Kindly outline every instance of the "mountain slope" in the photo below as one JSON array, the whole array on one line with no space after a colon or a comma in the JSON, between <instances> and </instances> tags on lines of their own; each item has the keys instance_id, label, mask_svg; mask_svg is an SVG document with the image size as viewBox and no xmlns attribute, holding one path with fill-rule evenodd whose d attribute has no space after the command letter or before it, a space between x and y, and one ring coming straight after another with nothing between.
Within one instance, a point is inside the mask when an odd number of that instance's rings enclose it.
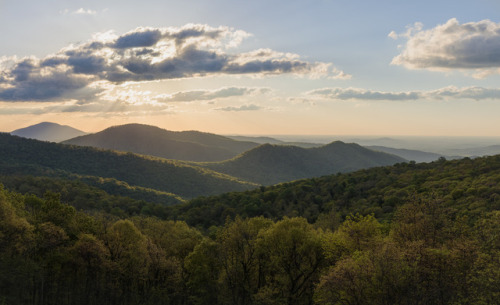
<instances>
[{"instance_id":1,"label":"mountain slope","mask_svg":"<svg viewBox=\"0 0 500 305\"><path fill-rule=\"evenodd\" d=\"M67 176L74 175L108 178L112 178L126 183L132 187L142 187L171 193L186 198L190 198L203 195L216 194L230 191L245 190L254 187L254 185L236 179L210 170L169 160L142 156L129 153L120 153L113 151L108 151L87 147L72 146L27 139L0 133L0 174L29 174L39 176L55 173L59 176Z\"/></svg>"},{"instance_id":2,"label":"mountain slope","mask_svg":"<svg viewBox=\"0 0 500 305\"><path fill-rule=\"evenodd\" d=\"M273 219L279 219L300 215L312 222L334 225L349 215L361 214L366 215L374 214L377 218L386 221L391 221L394 211L404 203L429 203L428 207L433 208L439 205L461 211L455 216L466 215L468 220L477 219L484 212L500 210L500 155L495 156L472 159L467 158L448 161L440 160L429 163L399 163L393 166L378 167L354 172L301 180L264 187L245 192L235 192L218 196L196 198L184 204L169 207L173 219L186 220L188 224L206 228L223 224L227 221L227 215L239 215L243 218L262 216Z\"/></svg>"},{"instance_id":3,"label":"mountain slope","mask_svg":"<svg viewBox=\"0 0 500 305\"><path fill-rule=\"evenodd\" d=\"M203 164L209 168L239 178L261 184L266 185L306 178L314 177L342 172L347 172L377 166L391 165L405 160L396 156L367 149L355 144L348 144L338 141L321 147L308 149L295 146L282 146L265 144L242 154L234 159L221 162Z\"/></svg>"},{"instance_id":4,"label":"mountain slope","mask_svg":"<svg viewBox=\"0 0 500 305\"><path fill-rule=\"evenodd\" d=\"M43 122L38 124L15 130L10 133L10 134L26 138L41 140L42 141L59 142L76 137L81 136L87 134L82 131L69 126L56 124L57 123Z\"/></svg>"},{"instance_id":5,"label":"mountain slope","mask_svg":"<svg viewBox=\"0 0 500 305\"><path fill-rule=\"evenodd\" d=\"M82 146L88 146L129 152L160 157L170 159L193 161L220 161L232 158L241 153L257 146L257 143L238 141L214 134L193 131L173 132L153 126L138 124L128 124L124 125L111 127L100 132L71 139L63 142L65 144L70 144Z\"/></svg>"}]
</instances>

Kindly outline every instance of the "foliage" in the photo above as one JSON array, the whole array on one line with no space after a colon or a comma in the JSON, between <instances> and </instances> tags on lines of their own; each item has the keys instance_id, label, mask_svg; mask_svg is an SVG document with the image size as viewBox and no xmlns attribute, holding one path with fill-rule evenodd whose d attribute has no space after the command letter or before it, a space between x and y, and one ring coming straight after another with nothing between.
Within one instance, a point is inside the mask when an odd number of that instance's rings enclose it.
<instances>
[{"instance_id":1,"label":"foliage","mask_svg":"<svg viewBox=\"0 0 500 305\"><path fill-rule=\"evenodd\" d=\"M262 187L251 191L227 193L217 196L195 198L187 203L170 207L171 218L184 220L191 225L206 228L223 225L227 217L233 218L237 215L244 217L262 216L275 220L298 216L305 217L311 224L320 219L319 226L335 228L339 221L351 214L373 215L382 222L390 222L397 208L407 201L439 201L442 206L456 208L456 213L466 215L471 221L486 211L500 210L500 156L478 158L417 164L413 162L397 164L389 167L379 167L350 173L333 175L280 184L268 187Z\"/></svg>"},{"instance_id":2,"label":"foliage","mask_svg":"<svg viewBox=\"0 0 500 305\"><path fill-rule=\"evenodd\" d=\"M155 205L144 204L138 213L124 213L138 202L131 199L121 205L116 202L127 197L114 197L85 183L63 178L19 177L4 176L11 190L0 188L0 302L7 304L222 304L323 304L402 304L416 305L497 304L500 296L500 156L439 162L426 164L410 163L300 181L249 191L195 199L186 203L155 210ZM109 213L103 202L117 200ZM92 209L74 207L78 195L82 207L96 206ZM124 208L119 218L112 211L117 207Z\"/></svg>"}]
</instances>

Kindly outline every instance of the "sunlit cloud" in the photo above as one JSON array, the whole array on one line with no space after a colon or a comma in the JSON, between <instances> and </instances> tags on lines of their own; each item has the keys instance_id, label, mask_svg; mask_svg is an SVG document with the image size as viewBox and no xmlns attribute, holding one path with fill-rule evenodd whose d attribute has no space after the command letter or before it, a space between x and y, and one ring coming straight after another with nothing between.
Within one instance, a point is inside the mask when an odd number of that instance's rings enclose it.
<instances>
[{"instance_id":1,"label":"sunlit cloud","mask_svg":"<svg viewBox=\"0 0 500 305\"><path fill-rule=\"evenodd\" d=\"M460 24L458 20L454 18L443 24L424 31L422 24L418 23L408 28L406 32L401 34L392 31L388 36L394 39L403 38L407 39L400 54L393 58L392 64L399 65L412 69L450 70L459 69L466 71L472 71L472 75L476 77L483 77L500 72L500 24L489 20Z\"/></svg>"},{"instance_id":2,"label":"sunlit cloud","mask_svg":"<svg viewBox=\"0 0 500 305\"><path fill-rule=\"evenodd\" d=\"M159 102L167 103L168 102L182 102L203 101L207 101L224 98L247 96L253 96L259 94L263 94L267 93L272 90L268 88L258 88L236 87L225 87L220 89L212 90L201 90L187 91L177 92L173 94L169 95L159 95L154 98Z\"/></svg>"},{"instance_id":3,"label":"sunlit cloud","mask_svg":"<svg viewBox=\"0 0 500 305\"><path fill-rule=\"evenodd\" d=\"M219 108L214 109L214 110L219 111L238 112L243 111L255 111L263 109L263 108L257 105L253 104L248 104L250 105L244 105L236 107L235 106L231 106L227 107Z\"/></svg>"},{"instance_id":4,"label":"sunlit cloud","mask_svg":"<svg viewBox=\"0 0 500 305\"><path fill-rule=\"evenodd\" d=\"M377 91L358 88L325 88L313 90L305 93L305 96L320 98L331 100L369 100L374 101L378 100L395 101L433 100L470 99L478 101L478 100L493 99L500 99L500 89L493 88L473 87L468 87L460 88L452 86L451 86L435 90L425 91L391 92Z\"/></svg>"},{"instance_id":5,"label":"sunlit cloud","mask_svg":"<svg viewBox=\"0 0 500 305\"><path fill-rule=\"evenodd\" d=\"M69 45L55 54L42 58L31 57L2 59L0 67L0 101L16 102L27 101L63 101L83 98L89 101L96 97L107 87L133 82L138 83L152 81L221 75L255 75L259 76L288 74L315 77L340 77L345 78L346 74L327 63L303 61L298 54L286 53L265 49L241 53L227 51L236 47L251 34L228 27L213 27L197 24L189 24L183 27L155 28L142 27L121 35L110 31L94 35L92 39L80 45ZM183 99L181 95L175 98Z\"/></svg>"}]
</instances>

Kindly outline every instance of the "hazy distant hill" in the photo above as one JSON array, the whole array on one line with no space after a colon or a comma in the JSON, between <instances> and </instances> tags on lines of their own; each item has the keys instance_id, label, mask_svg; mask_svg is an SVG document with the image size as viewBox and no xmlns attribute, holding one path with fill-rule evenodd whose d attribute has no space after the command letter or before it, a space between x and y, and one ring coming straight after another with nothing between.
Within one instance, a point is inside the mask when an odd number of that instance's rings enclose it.
<instances>
[{"instance_id":1,"label":"hazy distant hill","mask_svg":"<svg viewBox=\"0 0 500 305\"><path fill-rule=\"evenodd\" d=\"M380 151L398 156L410 161L412 160L418 162L430 162L435 161L441 157L445 157L447 159L454 159L457 157L451 157L429 152L420 151L418 150L400 149L382 146L365 146L365 147L376 151Z\"/></svg>"},{"instance_id":2,"label":"hazy distant hill","mask_svg":"<svg viewBox=\"0 0 500 305\"><path fill-rule=\"evenodd\" d=\"M82 131L69 126L48 122L43 122L38 124L23 128L12 131L10 134L26 138L35 139L43 141L59 142L76 137L81 136L87 134Z\"/></svg>"},{"instance_id":3,"label":"hazy distant hill","mask_svg":"<svg viewBox=\"0 0 500 305\"><path fill-rule=\"evenodd\" d=\"M233 159L222 162L204 164L209 168L239 178L261 184L267 185L299 179L352 171L371 167L389 165L406 161L402 158L382 152L377 152L360 146L356 144L348 144L338 141L321 147L307 149L295 146L288 146L264 144Z\"/></svg>"},{"instance_id":4,"label":"hazy distant hill","mask_svg":"<svg viewBox=\"0 0 500 305\"><path fill-rule=\"evenodd\" d=\"M257 143L242 141L238 141L221 136L213 134L196 131L186 131L178 132L170 131L153 126L138 124L129 124L111 127L97 133L78 137L62 142L65 144L70 144L82 146L88 146L108 149L131 152L170 159L194 161L220 161L229 159L241 153L257 146Z\"/></svg>"},{"instance_id":5,"label":"hazy distant hill","mask_svg":"<svg viewBox=\"0 0 500 305\"><path fill-rule=\"evenodd\" d=\"M112 178L115 185L123 185L127 188L135 187L151 189L174 194L185 198L248 189L256 186L249 183L243 182L231 177L206 169L169 160L142 156L130 153L122 153L87 147L72 146L27 139L0 133L0 174L9 175L15 174L39 176L56 176L64 178L75 175L95 181ZM91 183L95 186L100 183Z\"/></svg>"},{"instance_id":6,"label":"hazy distant hill","mask_svg":"<svg viewBox=\"0 0 500 305\"><path fill-rule=\"evenodd\" d=\"M259 136L226 136L229 138L240 141L248 141L255 142L261 144L283 144L286 142L271 137Z\"/></svg>"},{"instance_id":7,"label":"hazy distant hill","mask_svg":"<svg viewBox=\"0 0 500 305\"><path fill-rule=\"evenodd\" d=\"M458 149L448 150L451 152L458 155L463 156L473 157L482 156L488 156L493 155L500 154L500 145L493 145L489 146L481 147L468 148Z\"/></svg>"},{"instance_id":8,"label":"hazy distant hill","mask_svg":"<svg viewBox=\"0 0 500 305\"><path fill-rule=\"evenodd\" d=\"M258 136L254 137L250 136L226 136L229 138L240 141L246 141L255 142L261 144L267 144L286 145L299 146L297 147L307 148L318 147L322 146L322 144L306 142L291 142L279 140L271 137Z\"/></svg>"}]
</instances>

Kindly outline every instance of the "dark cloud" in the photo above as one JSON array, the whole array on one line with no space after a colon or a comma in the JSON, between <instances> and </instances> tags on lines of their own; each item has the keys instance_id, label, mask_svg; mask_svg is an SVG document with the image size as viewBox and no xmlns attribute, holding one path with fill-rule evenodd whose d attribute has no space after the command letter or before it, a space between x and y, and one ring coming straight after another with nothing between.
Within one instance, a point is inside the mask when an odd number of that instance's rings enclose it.
<instances>
[{"instance_id":1,"label":"dark cloud","mask_svg":"<svg viewBox=\"0 0 500 305\"><path fill-rule=\"evenodd\" d=\"M28 101L32 100L47 101L60 98L71 92L75 93L89 84L88 79L68 72L50 69L42 75L38 70L38 66L32 66L28 69L26 65L22 64L21 66L16 66L11 73L12 78L7 83L11 86L6 88L0 88L0 100L7 101Z\"/></svg>"},{"instance_id":2,"label":"dark cloud","mask_svg":"<svg viewBox=\"0 0 500 305\"><path fill-rule=\"evenodd\" d=\"M161 31L156 29L152 29L150 30L146 30L129 33L122 36L117 39L113 46L114 47L120 49L140 47L149 47L154 45L161 39L162 35Z\"/></svg>"}]
</instances>

